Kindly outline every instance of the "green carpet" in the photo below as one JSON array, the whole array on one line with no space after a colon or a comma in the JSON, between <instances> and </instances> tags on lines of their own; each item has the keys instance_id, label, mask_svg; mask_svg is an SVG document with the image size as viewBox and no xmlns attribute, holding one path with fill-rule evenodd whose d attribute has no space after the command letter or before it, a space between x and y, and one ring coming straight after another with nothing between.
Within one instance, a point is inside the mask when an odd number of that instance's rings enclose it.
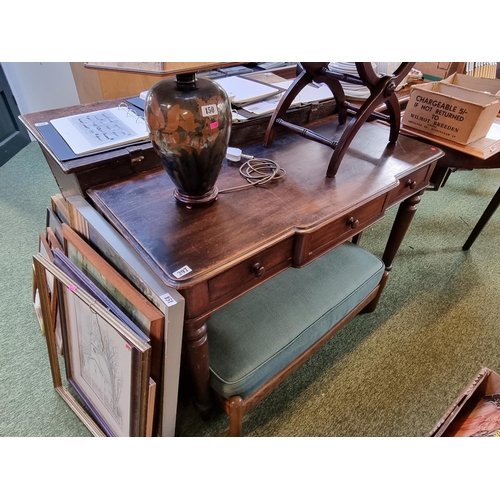
<instances>
[{"instance_id":1,"label":"green carpet","mask_svg":"<svg viewBox=\"0 0 500 500\"><path fill-rule=\"evenodd\" d=\"M425 436L483 365L500 373L500 279L500 220L494 215L468 253L460 250L475 223L500 184L500 170L464 171L454 173L444 188L437 192L428 191L423 196L410 229L394 262L394 267L378 308L374 313L357 317L245 418L244 433L248 436ZM31 302L32 276L31 271L32 255L37 251L38 233L44 231L46 208L58 188L37 143L32 143L0 168L0 232L2 240L0 266L0 436L89 436L88 432L53 389L45 344ZM202 421L188 400L180 399L178 417L178 436L218 436L227 434L228 422L225 414L219 413L209 422ZM392 208L385 218L363 234L360 245L380 256L396 211Z\"/></svg>"}]
</instances>

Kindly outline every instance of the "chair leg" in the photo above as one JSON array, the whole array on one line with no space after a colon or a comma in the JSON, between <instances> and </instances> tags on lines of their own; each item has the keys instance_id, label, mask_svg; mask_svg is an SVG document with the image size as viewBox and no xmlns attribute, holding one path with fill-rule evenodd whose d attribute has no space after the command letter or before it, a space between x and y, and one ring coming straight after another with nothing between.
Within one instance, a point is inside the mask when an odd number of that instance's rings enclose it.
<instances>
[{"instance_id":1,"label":"chair leg","mask_svg":"<svg viewBox=\"0 0 500 500\"><path fill-rule=\"evenodd\" d=\"M229 417L229 437L242 437L242 429L243 409L242 398L239 396L232 396L229 400L227 406L228 413Z\"/></svg>"}]
</instances>

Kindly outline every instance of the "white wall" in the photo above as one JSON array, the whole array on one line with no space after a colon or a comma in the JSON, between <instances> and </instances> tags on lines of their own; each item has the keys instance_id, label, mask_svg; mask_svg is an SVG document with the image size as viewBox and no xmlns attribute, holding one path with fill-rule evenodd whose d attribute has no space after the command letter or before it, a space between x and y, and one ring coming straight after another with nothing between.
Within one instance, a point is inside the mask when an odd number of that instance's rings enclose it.
<instances>
[{"instance_id":1,"label":"white wall","mask_svg":"<svg viewBox=\"0 0 500 500\"><path fill-rule=\"evenodd\" d=\"M25 114L79 104L80 102L69 62L2 62L2 67L18 105L21 114Z\"/></svg>"}]
</instances>

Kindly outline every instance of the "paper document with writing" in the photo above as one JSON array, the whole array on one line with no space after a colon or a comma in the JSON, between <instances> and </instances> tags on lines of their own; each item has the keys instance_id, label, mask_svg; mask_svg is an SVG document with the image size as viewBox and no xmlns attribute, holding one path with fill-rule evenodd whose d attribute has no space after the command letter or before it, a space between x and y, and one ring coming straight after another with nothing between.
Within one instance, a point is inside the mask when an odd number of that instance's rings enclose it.
<instances>
[{"instance_id":1,"label":"paper document with writing","mask_svg":"<svg viewBox=\"0 0 500 500\"><path fill-rule=\"evenodd\" d=\"M252 80L243 77L233 76L213 80L222 87L224 88L233 104L240 105L264 99L282 92L282 89L274 87Z\"/></svg>"},{"instance_id":2,"label":"paper document with writing","mask_svg":"<svg viewBox=\"0 0 500 500\"><path fill-rule=\"evenodd\" d=\"M317 102L333 98L333 95L328 86L323 84L318 86L308 85L297 95L290 106L291 107L308 104L308 103ZM256 115L260 115L274 112L278 105L281 99L283 94L279 94L257 102L242 106L242 109ZM272 83L273 85L285 90L290 86L293 80L284 80L284 81Z\"/></svg>"},{"instance_id":3,"label":"paper document with writing","mask_svg":"<svg viewBox=\"0 0 500 500\"><path fill-rule=\"evenodd\" d=\"M52 125L71 148L76 155L101 150L118 145L125 144L147 139L148 135L144 118L138 115L135 110L124 106L110 108L56 119L49 121Z\"/></svg>"},{"instance_id":4,"label":"paper document with writing","mask_svg":"<svg viewBox=\"0 0 500 500\"><path fill-rule=\"evenodd\" d=\"M243 77L245 78L273 86L276 83L285 81L286 79L275 74L270 72L257 72L259 73L247 74Z\"/></svg>"},{"instance_id":5,"label":"paper document with writing","mask_svg":"<svg viewBox=\"0 0 500 500\"><path fill-rule=\"evenodd\" d=\"M333 94L329 88L326 84L322 83L323 84L309 84L304 87L299 93L294 101L301 104L306 104L316 102L334 98ZM283 82L278 82L273 84L273 85L282 89L287 90L294 80L286 80Z\"/></svg>"},{"instance_id":6,"label":"paper document with writing","mask_svg":"<svg viewBox=\"0 0 500 500\"><path fill-rule=\"evenodd\" d=\"M242 105L242 109L246 111L255 115L260 115L274 112L278 105L281 99L282 94L275 96L256 102L243 106ZM300 105L300 101L296 98L290 107Z\"/></svg>"}]
</instances>

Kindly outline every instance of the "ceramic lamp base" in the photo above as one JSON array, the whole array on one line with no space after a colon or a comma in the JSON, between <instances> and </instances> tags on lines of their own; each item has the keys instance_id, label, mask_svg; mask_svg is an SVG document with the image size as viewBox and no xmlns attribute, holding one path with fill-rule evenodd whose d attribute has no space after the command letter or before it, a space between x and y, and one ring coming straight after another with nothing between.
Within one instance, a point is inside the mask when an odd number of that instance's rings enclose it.
<instances>
[{"instance_id":1,"label":"ceramic lamp base","mask_svg":"<svg viewBox=\"0 0 500 500\"><path fill-rule=\"evenodd\" d=\"M181 193L178 189L174 189L174 196L178 202L182 203L188 208L192 208L196 206L205 206L212 203L217 200L218 196L218 189L216 185L209 191L201 196L194 196Z\"/></svg>"},{"instance_id":2,"label":"ceramic lamp base","mask_svg":"<svg viewBox=\"0 0 500 500\"><path fill-rule=\"evenodd\" d=\"M175 186L174 197L188 207L208 205L217 199L218 191L215 185L225 157L230 136L232 121L231 102L225 90L215 82L208 79L196 78L194 73L178 74L176 79L165 79L153 85L146 97L144 112L151 142L163 166Z\"/></svg>"}]
</instances>

